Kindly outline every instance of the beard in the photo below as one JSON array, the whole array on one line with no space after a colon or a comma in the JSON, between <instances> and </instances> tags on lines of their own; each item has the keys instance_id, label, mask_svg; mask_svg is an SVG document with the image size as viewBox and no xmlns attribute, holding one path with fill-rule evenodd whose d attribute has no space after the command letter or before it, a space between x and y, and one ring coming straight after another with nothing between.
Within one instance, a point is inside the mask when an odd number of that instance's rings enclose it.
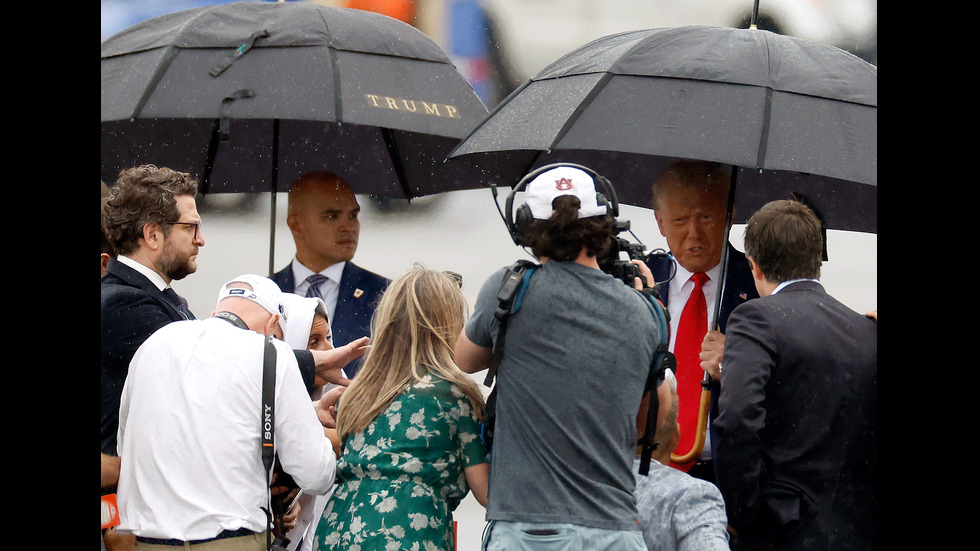
<instances>
[{"instance_id":1,"label":"beard","mask_svg":"<svg viewBox=\"0 0 980 551\"><path fill-rule=\"evenodd\" d=\"M172 280L179 280L196 271L197 266L191 259L191 254L181 252L175 246L167 244L159 261L159 271L164 274Z\"/></svg>"}]
</instances>

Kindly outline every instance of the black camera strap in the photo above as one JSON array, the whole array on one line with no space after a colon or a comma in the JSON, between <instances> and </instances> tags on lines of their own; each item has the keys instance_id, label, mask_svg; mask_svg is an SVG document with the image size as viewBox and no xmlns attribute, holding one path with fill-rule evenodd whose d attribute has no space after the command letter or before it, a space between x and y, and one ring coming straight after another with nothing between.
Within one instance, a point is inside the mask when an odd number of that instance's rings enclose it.
<instances>
[{"instance_id":1,"label":"black camera strap","mask_svg":"<svg viewBox=\"0 0 980 551\"><path fill-rule=\"evenodd\" d=\"M274 439L275 407L276 352L272 342L272 336L266 335L265 342L263 366L261 432L262 436L262 458L267 476L267 488L271 487L271 473L275 458ZM268 518L267 541L267 549L272 549L272 539L273 523L271 499L271 493L269 508L264 510Z\"/></svg>"},{"instance_id":2,"label":"black camera strap","mask_svg":"<svg viewBox=\"0 0 980 551\"><path fill-rule=\"evenodd\" d=\"M670 333L669 314L650 288L638 292L652 304L652 313L660 331L661 339L656 349L645 386L644 394L649 393L646 423L643 436L637 441L641 448L640 465L638 471L640 475L647 476L652 457L652 452L659 446L655 439L659 410L659 404L658 387L664 380L666 369L676 370L676 361L673 354L669 351Z\"/></svg>"},{"instance_id":3,"label":"black camera strap","mask_svg":"<svg viewBox=\"0 0 980 551\"><path fill-rule=\"evenodd\" d=\"M497 374L501 360L503 347L507 331L509 317L519 309L523 295L533 273L540 265L527 260L518 260L507 271L497 295L498 307L494 314L499 324L498 333L494 343L488 367L488 372L484 382L485 387L492 387L484 408L484 421L482 427L482 437L484 444L489 450L492 446L495 424L495 413L497 393L497 388L493 384Z\"/></svg>"},{"instance_id":4,"label":"black camera strap","mask_svg":"<svg viewBox=\"0 0 980 551\"><path fill-rule=\"evenodd\" d=\"M261 452L263 464L267 475L267 488L271 487L271 473L276 458L274 442L275 408L276 354L271 335L266 335L264 345L262 386L261 423L262 447ZM250 330L247 324L236 314L226 311L215 312L214 317L224 320L242 329ZM267 543L267 549L272 549L273 518L271 497L270 493L269 508L262 508L268 518Z\"/></svg>"}]
</instances>

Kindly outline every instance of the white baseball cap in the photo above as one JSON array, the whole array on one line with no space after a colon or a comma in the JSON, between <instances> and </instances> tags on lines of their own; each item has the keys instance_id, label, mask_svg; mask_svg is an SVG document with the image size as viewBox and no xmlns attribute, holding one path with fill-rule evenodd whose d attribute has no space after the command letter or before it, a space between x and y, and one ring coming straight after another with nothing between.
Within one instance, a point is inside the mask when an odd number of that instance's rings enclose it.
<instances>
[{"instance_id":1,"label":"white baseball cap","mask_svg":"<svg viewBox=\"0 0 980 551\"><path fill-rule=\"evenodd\" d=\"M258 304L271 314L278 315L280 327L285 335L287 322L287 312L284 302L282 292L276 283L269 278L253 274L244 274L228 281L220 289L216 304L229 297L239 297L248 299ZM252 289L245 288L237 283L247 283Z\"/></svg>"},{"instance_id":2,"label":"white baseball cap","mask_svg":"<svg viewBox=\"0 0 980 551\"><path fill-rule=\"evenodd\" d=\"M570 166L559 166L542 173L535 177L525 188L525 201L531 212L533 218L543 220L549 219L553 213L552 203L556 197L567 195L572 195L578 197L580 201L579 218L607 215L607 205L598 205L596 186L592 176L586 172L578 168Z\"/></svg>"}]
</instances>

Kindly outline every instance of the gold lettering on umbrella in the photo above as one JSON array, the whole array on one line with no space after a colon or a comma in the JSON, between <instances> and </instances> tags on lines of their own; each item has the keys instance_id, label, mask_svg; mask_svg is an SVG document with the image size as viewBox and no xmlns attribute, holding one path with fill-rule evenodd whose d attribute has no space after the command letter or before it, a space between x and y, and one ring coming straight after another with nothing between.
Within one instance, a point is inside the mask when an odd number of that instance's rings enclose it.
<instances>
[{"instance_id":1,"label":"gold lettering on umbrella","mask_svg":"<svg viewBox=\"0 0 980 551\"><path fill-rule=\"evenodd\" d=\"M367 104L371 107L446 118L460 118L458 110L454 105L410 99L397 98L372 94L365 94Z\"/></svg>"}]
</instances>

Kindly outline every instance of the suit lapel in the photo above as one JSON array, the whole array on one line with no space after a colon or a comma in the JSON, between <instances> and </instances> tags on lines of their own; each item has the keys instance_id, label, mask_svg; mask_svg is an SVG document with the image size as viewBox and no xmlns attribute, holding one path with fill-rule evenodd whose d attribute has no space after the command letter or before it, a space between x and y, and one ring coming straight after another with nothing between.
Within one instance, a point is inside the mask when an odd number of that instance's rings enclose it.
<instances>
[{"instance_id":1,"label":"suit lapel","mask_svg":"<svg viewBox=\"0 0 980 551\"><path fill-rule=\"evenodd\" d=\"M140 273L132 268L114 259L112 259L107 267L107 275L111 274L127 285L138 288L154 298L174 313L176 320L185 319L194 319L195 317L191 311L184 305L175 305L170 298L148 279Z\"/></svg>"}]
</instances>

